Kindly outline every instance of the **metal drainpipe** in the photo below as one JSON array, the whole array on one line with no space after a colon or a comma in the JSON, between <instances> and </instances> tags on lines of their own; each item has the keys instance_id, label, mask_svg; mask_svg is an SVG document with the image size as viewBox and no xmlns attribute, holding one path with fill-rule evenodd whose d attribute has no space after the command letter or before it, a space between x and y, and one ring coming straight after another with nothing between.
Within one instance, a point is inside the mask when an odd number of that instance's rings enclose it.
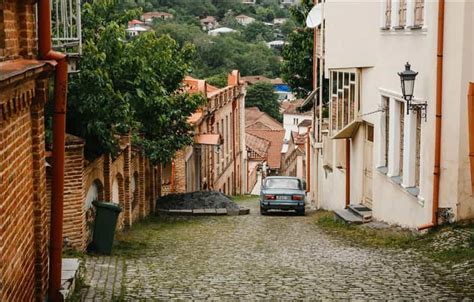
<instances>
[{"instance_id":1,"label":"metal drainpipe","mask_svg":"<svg viewBox=\"0 0 474 302\"><path fill-rule=\"evenodd\" d=\"M306 139L307 148L306 149L306 159L307 163L306 164L306 174L307 180L306 184L307 184L306 192L310 192L311 188L311 153L310 155L311 147L311 141L310 137L311 129L311 125L308 129Z\"/></svg>"},{"instance_id":2,"label":"metal drainpipe","mask_svg":"<svg viewBox=\"0 0 474 302\"><path fill-rule=\"evenodd\" d=\"M50 263L48 297L52 301L61 301L62 297L59 291L61 287L62 254L63 234L63 213L64 191L64 173L65 139L66 111L67 101L68 71L68 67L67 58L65 54L53 51L52 47L51 24L51 15L50 0L38 0L38 48L40 60L54 60L58 62L55 71L55 99L53 119L53 156L52 179L51 219L50 242Z\"/></svg>"},{"instance_id":3,"label":"metal drainpipe","mask_svg":"<svg viewBox=\"0 0 474 302\"><path fill-rule=\"evenodd\" d=\"M470 82L472 83L469 83L468 98L468 123L469 145L469 149L470 164L471 186L471 194L474 194L474 82Z\"/></svg>"},{"instance_id":4,"label":"metal drainpipe","mask_svg":"<svg viewBox=\"0 0 474 302\"><path fill-rule=\"evenodd\" d=\"M236 160L236 152L235 135L236 129L235 125L236 115L237 101L234 99L232 103L232 122L231 120L232 126L232 142L233 170L234 170L233 177L233 190L234 196L236 193L236 181L237 177Z\"/></svg>"},{"instance_id":5,"label":"metal drainpipe","mask_svg":"<svg viewBox=\"0 0 474 302\"><path fill-rule=\"evenodd\" d=\"M441 136L442 112L443 72L444 26L445 4L445 0L439 0L438 5L438 21L437 52L437 60L436 83L436 116L435 127L435 148L433 189L433 193L432 216L431 223L426 224L418 227L418 230L421 230L433 227L438 225L439 194L440 176L441 146Z\"/></svg>"}]
</instances>

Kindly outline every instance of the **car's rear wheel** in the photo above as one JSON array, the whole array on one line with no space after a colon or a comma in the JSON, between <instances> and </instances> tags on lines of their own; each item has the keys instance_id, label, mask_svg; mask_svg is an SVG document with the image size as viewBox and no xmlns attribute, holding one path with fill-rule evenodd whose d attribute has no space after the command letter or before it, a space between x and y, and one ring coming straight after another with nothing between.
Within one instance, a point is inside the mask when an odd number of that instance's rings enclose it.
<instances>
[{"instance_id":1,"label":"car's rear wheel","mask_svg":"<svg viewBox=\"0 0 474 302\"><path fill-rule=\"evenodd\" d=\"M268 210L263 208L264 207L260 207L260 214L262 215L266 215L268 212Z\"/></svg>"}]
</instances>

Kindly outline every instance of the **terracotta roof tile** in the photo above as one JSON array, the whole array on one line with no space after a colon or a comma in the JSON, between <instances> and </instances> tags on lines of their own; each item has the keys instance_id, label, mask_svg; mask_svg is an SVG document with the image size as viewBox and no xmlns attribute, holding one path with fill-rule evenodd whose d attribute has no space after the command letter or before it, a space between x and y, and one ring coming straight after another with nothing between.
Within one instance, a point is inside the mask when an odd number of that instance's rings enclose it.
<instances>
[{"instance_id":1,"label":"terracotta roof tile","mask_svg":"<svg viewBox=\"0 0 474 302\"><path fill-rule=\"evenodd\" d=\"M245 109L245 125L247 129L263 129L280 130L284 129L282 124L277 121L267 114L261 111L256 107L250 107Z\"/></svg>"},{"instance_id":2,"label":"terracotta roof tile","mask_svg":"<svg viewBox=\"0 0 474 302\"><path fill-rule=\"evenodd\" d=\"M289 114L308 115L312 115L312 112L310 111L302 112L298 111L298 107L300 107L304 102L304 100L302 99L297 99L299 100L291 101L292 102L286 101L281 104L281 108L286 108L283 110L283 114Z\"/></svg>"},{"instance_id":3,"label":"terracotta roof tile","mask_svg":"<svg viewBox=\"0 0 474 302\"><path fill-rule=\"evenodd\" d=\"M285 134L285 130L253 130L247 129L245 132L250 134L266 140L270 142L270 147L269 145L268 152L267 163L271 169L280 169L281 157L281 152L284 138Z\"/></svg>"},{"instance_id":4,"label":"terracotta roof tile","mask_svg":"<svg viewBox=\"0 0 474 302\"><path fill-rule=\"evenodd\" d=\"M250 149L256 153L262 158L267 158L268 154L268 150L270 146L270 141L267 140L254 135L250 133L246 133L246 146Z\"/></svg>"}]
</instances>

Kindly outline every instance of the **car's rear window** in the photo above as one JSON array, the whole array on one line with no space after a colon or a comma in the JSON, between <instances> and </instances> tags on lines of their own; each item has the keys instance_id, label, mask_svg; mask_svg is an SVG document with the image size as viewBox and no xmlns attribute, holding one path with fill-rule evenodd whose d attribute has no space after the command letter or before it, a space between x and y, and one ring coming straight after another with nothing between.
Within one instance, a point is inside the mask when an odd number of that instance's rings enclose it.
<instances>
[{"instance_id":1,"label":"car's rear window","mask_svg":"<svg viewBox=\"0 0 474 302\"><path fill-rule=\"evenodd\" d=\"M266 188L273 188L292 189L300 189L300 182L298 179L284 178L271 178L266 180L265 185Z\"/></svg>"}]
</instances>

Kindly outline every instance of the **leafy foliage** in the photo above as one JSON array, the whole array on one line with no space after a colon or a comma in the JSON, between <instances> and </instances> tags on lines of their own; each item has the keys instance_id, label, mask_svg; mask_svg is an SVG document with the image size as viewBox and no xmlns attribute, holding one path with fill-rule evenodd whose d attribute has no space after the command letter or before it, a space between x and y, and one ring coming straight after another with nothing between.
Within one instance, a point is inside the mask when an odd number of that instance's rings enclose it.
<instances>
[{"instance_id":1,"label":"leafy foliage","mask_svg":"<svg viewBox=\"0 0 474 302\"><path fill-rule=\"evenodd\" d=\"M281 121L282 117L279 111L280 106L278 100L278 95L274 91L273 84L263 82L259 82L248 87L247 91L246 100L246 107L257 107L263 112L265 112L277 120Z\"/></svg>"},{"instance_id":2,"label":"leafy foliage","mask_svg":"<svg viewBox=\"0 0 474 302\"><path fill-rule=\"evenodd\" d=\"M189 72L192 58L194 54L194 47L187 43L181 46L166 34L157 39L154 32L147 33L128 41L123 24L107 19L118 11L117 4L107 0L96 0L91 4L85 3L83 13L84 24L90 26L96 24L93 28L85 27L84 34L84 55L80 63L80 73L71 76L68 109L68 132L86 138L86 155L91 158L103 153L117 151L117 135L130 133L138 144L142 146L147 156L154 162L165 161L172 157L175 151L191 142L190 127L187 122L187 118L202 103L202 97L181 92L181 84L185 74ZM128 16L131 12L125 11L124 15ZM127 19L117 18L125 23Z\"/></svg>"},{"instance_id":3,"label":"leafy foliage","mask_svg":"<svg viewBox=\"0 0 474 302\"><path fill-rule=\"evenodd\" d=\"M206 82L211 85L215 86L219 88L223 88L227 86L228 82L228 74L226 73L220 73L222 74L217 74L211 77L207 78L206 77Z\"/></svg>"},{"instance_id":4,"label":"leafy foliage","mask_svg":"<svg viewBox=\"0 0 474 302\"><path fill-rule=\"evenodd\" d=\"M284 60L281 69L281 73L283 78L292 88L295 93L300 97L305 97L312 89L312 82L313 76L312 72L313 60L313 30L305 27L305 18L312 7L312 0L302 0L301 6L296 6L291 8L291 15L297 27L294 31L289 34L287 44L283 50L283 58Z\"/></svg>"}]
</instances>

